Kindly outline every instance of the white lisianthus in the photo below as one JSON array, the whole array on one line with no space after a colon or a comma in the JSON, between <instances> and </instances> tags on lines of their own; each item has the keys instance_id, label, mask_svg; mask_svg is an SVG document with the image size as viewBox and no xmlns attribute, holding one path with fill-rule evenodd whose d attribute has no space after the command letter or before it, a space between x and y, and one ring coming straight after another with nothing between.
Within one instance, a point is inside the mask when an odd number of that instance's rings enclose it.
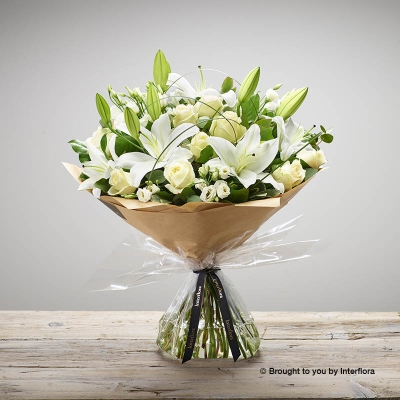
<instances>
[{"instance_id":1,"label":"white lisianthus","mask_svg":"<svg viewBox=\"0 0 400 400\"><path fill-rule=\"evenodd\" d=\"M270 112L274 112L275 113L278 108L280 104L280 102L278 98L277 100L276 100L266 103L265 108L266 110Z\"/></svg>"},{"instance_id":2,"label":"white lisianthus","mask_svg":"<svg viewBox=\"0 0 400 400\"><path fill-rule=\"evenodd\" d=\"M217 193L214 185L211 185L204 188L203 189L201 194L200 197L203 202L212 202L215 200Z\"/></svg>"},{"instance_id":3,"label":"white lisianthus","mask_svg":"<svg viewBox=\"0 0 400 400\"><path fill-rule=\"evenodd\" d=\"M210 170L210 168L207 164L203 164L198 170L199 175L201 178L205 178L208 174Z\"/></svg>"},{"instance_id":4,"label":"white lisianthus","mask_svg":"<svg viewBox=\"0 0 400 400\"><path fill-rule=\"evenodd\" d=\"M170 184L167 184L166 186L168 190L175 194L179 193L186 187L194 183L195 177L194 171L191 163L184 159L180 159L170 163L165 166L164 175Z\"/></svg>"},{"instance_id":5,"label":"white lisianthus","mask_svg":"<svg viewBox=\"0 0 400 400\"><path fill-rule=\"evenodd\" d=\"M217 196L222 199L226 198L227 197L230 195L230 189L227 183L223 180L220 180L216 181L214 186L216 189Z\"/></svg>"},{"instance_id":6,"label":"white lisianthus","mask_svg":"<svg viewBox=\"0 0 400 400\"><path fill-rule=\"evenodd\" d=\"M157 185L153 184L147 186L147 190L149 190L153 195L159 192L160 190L160 189Z\"/></svg>"},{"instance_id":7,"label":"white lisianthus","mask_svg":"<svg viewBox=\"0 0 400 400\"><path fill-rule=\"evenodd\" d=\"M195 188L202 191L206 186L207 188L207 182L203 179L196 178L194 182L195 184Z\"/></svg>"},{"instance_id":8,"label":"white lisianthus","mask_svg":"<svg viewBox=\"0 0 400 400\"><path fill-rule=\"evenodd\" d=\"M272 174L273 178L279 183L283 183L285 191L291 190L294 187L300 184L304 180L305 176L305 171L302 167L300 160L296 159L291 163L287 161L279 168L275 170Z\"/></svg>"},{"instance_id":9,"label":"white lisianthus","mask_svg":"<svg viewBox=\"0 0 400 400\"><path fill-rule=\"evenodd\" d=\"M181 124L183 123L187 123L196 124L198 118L198 114L194 112L194 108L191 104L187 105L179 104L171 112L174 116L172 120L173 126L176 127Z\"/></svg>"},{"instance_id":10,"label":"white lisianthus","mask_svg":"<svg viewBox=\"0 0 400 400\"><path fill-rule=\"evenodd\" d=\"M230 176L231 172L230 167L226 166L223 166L218 168L221 179L226 179Z\"/></svg>"},{"instance_id":11,"label":"white lisianthus","mask_svg":"<svg viewBox=\"0 0 400 400\"><path fill-rule=\"evenodd\" d=\"M119 169L113 169L110 174L109 184L111 185L110 189L108 190L108 194L113 196L117 195L128 194L133 194L136 189L132 184L131 186L130 174L118 168Z\"/></svg>"},{"instance_id":12,"label":"white lisianthus","mask_svg":"<svg viewBox=\"0 0 400 400\"><path fill-rule=\"evenodd\" d=\"M212 171L211 180L216 181L220 178L218 169L216 167L213 173Z\"/></svg>"},{"instance_id":13,"label":"white lisianthus","mask_svg":"<svg viewBox=\"0 0 400 400\"><path fill-rule=\"evenodd\" d=\"M193 154L196 161L200 156L201 151L209 145L207 141L209 137L205 132L198 132L192 139L189 148Z\"/></svg>"},{"instance_id":14,"label":"white lisianthus","mask_svg":"<svg viewBox=\"0 0 400 400\"><path fill-rule=\"evenodd\" d=\"M86 143L89 143L95 146L98 150L102 151L101 148L101 140L104 135L106 135L107 139L107 143L106 150L107 155L110 156L109 146L108 145L110 140L113 135L113 131L112 133L108 128L102 128L100 125L95 132L94 132L92 137L86 139Z\"/></svg>"},{"instance_id":15,"label":"white lisianthus","mask_svg":"<svg viewBox=\"0 0 400 400\"><path fill-rule=\"evenodd\" d=\"M268 89L265 96L265 100L268 102L271 102L277 100L279 96L278 92L270 88L271 89Z\"/></svg>"},{"instance_id":16,"label":"white lisianthus","mask_svg":"<svg viewBox=\"0 0 400 400\"><path fill-rule=\"evenodd\" d=\"M152 122L152 120L151 116L147 113L145 113L139 121L141 126L145 127L147 126L148 122Z\"/></svg>"},{"instance_id":17,"label":"white lisianthus","mask_svg":"<svg viewBox=\"0 0 400 400\"><path fill-rule=\"evenodd\" d=\"M115 105L113 105L110 107L111 119L113 122L121 113L123 114L121 110Z\"/></svg>"},{"instance_id":18,"label":"white lisianthus","mask_svg":"<svg viewBox=\"0 0 400 400\"><path fill-rule=\"evenodd\" d=\"M140 188L137 190L137 194L138 200L145 203L150 201L152 196L152 192L146 188Z\"/></svg>"},{"instance_id":19,"label":"white lisianthus","mask_svg":"<svg viewBox=\"0 0 400 400\"><path fill-rule=\"evenodd\" d=\"M316 150L310 147L307 147L298 153L297 156L298 158L303 160L312 168L313 168L317 169L327 161L324 155L323 150Z\"/></svg>"},{"instance_id":20,"label":"white lisianthus","mask_svg":"<svg viewBox=\"0 0 400 400\"><path fill-rule=\"evenodd\" d=\"M158 95L160 102L161 107L164 108L167 106L168 102L168 96L167 94L163 94L159 92Z\"/></svg>"},{"instance_id":21,"label":"white lisianthus","mask_svg":"<svg viewBox=\"0 0 400 400\"><path fill-rule=\"evenodd\" d=\"M195 112L197 113L199 117L206 116L210 118L214 117L223 107L223 98L218 96L210 95L203 95L200 99L195 105L194 108Z\"/></svg>"},{"instance_id":22,"label":"white lisianthus","mask_svg":"<svg viewBox=\"0 0 400 400\"><path fill-rule=\"evenodd\" d=\"M212 123L210 129L210 135L223 138L227 140L232 143L239 141L244 135L247 129L244 126L240 125L242 121L240 117L236 113L232 111L225 111L222 115L215 118Z\"/></svg>"}]
</instances>

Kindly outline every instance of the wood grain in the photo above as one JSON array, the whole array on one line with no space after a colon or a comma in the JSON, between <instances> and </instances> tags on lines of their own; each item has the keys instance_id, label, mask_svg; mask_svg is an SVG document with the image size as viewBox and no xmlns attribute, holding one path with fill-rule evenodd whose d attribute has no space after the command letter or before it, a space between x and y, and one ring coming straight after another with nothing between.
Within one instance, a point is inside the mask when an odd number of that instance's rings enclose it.
<instances>
[{"instance_id":1,"label":"wood grain","mask_svg":"<svg viewBox=\"0 0 400 400\"><path fill-rule=\"evenodd\" d=\"M260 350L254 358L236 362L229 360L192 360L182 366L180 362L163 355L155 344L161 312L76 312L4 311L0 314L0 399L210 399L322 398L400 398L400 314L395 312L379 313L339 313L253 312L262 340ZM312 369L356 368L374 369L375 374L331 375L327 374L312 376ZM268 373L269 369L308 368L311 374L280 375ZM265 375L259 371L263 368L267 369Z\"/></svg>"}]
</instances>

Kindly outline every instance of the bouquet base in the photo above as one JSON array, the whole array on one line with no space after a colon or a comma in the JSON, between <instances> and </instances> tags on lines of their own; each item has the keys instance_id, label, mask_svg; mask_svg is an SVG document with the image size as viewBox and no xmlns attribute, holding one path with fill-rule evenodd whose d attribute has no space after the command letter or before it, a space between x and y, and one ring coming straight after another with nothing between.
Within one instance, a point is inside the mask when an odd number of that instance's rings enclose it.
<instances>
[{"instance_id":1,"label":"bouquet base","mask_svg":"<svg viewBox=\"0 0 400 400\"><path fill-rule=\"evenodd\" d=\"M177 359L182 359L185 351L197 278L197 274L191 274L177 294L169 308L160 320L157 344L161 350ZM200 320L194 346L192 358L233 358L230 348L222 318L215 287L207 274L204 287L204 296L201 309ZM260 345L259 334L252 317L235 287L224 276L220 270L217 274L223 284L227 299L241 355L240 359L246 359L255 355Z\"/></svg>"}]
</instances>

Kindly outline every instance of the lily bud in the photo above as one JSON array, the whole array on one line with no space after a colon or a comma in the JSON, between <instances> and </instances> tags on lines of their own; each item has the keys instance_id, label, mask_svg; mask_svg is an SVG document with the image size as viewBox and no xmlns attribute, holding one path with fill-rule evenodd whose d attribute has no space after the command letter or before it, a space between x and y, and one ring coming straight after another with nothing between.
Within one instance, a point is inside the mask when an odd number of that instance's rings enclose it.
<instances>
[{"instance_id":1,"label":"lily bud","mask_svg":"<svg viewBox=\"0 0 400 400\"><path fill-rule=\"evenodd\" d=\"M238 102L241 103L245 102L251 95L253 95L257 87L259 81L260 75L260 67L256 67L258 68L253 69L245 78L243 81L238 94Z\"/></svg>"},{"instance_id":2,"label":"lily bud","mask_svg":"<svg viewBox=\"0 0 400 400\"><path fill-rule=\"evenodd\" d=\"M146 105L148 112L152 119L154 121L160 117L161 113L161 106L160 101L157 90L154 84L150 83L148 87L148 89L146 99Z\"/></svg>"},{"instance_id":3,"label":"lily bud","mask_svg":"<svg viewBox=\"0 0 400 400\"><path fill-rule=\"evenodd\" d=\"M285 120L292 116L298 109L301 105L306 97L308 92L308 87L304 87L299 89L292 91L285 95L281 100L280 105L276 112L276 116L281 116Z\"/></svg>"},{"instance_id":4,"label":"lily bud","mask_svg":"<svg viewBox=\"0 0 400 400\"><path fill-rule=\"evenodd\" d=\"M170 65L167 60L163 52L159 49L155 57L153 69L153 75L155 83L160 86L164 93L168 89L167 80L168 80L168 76L171 71Z\"/></svg>"}]
</instances>

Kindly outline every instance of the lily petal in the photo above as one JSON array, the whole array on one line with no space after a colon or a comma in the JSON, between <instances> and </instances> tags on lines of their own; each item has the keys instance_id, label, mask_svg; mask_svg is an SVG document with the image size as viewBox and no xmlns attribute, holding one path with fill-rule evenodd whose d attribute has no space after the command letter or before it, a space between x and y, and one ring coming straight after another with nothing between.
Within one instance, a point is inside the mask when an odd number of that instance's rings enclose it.
<instances>
[{"instance_id":1,"label":"lily petal","mask_svg":"<svg viewBox=\"0 0 400 400\"><path fill-rule=\"evenodd\" d=\"M151 132L159 143L160 143L160 147L164 149L169 142L170 140L171 125L170 120L168 114L162 114L158 119L154 121L153 126L152 124Z\"/></svg>"},{"instance_id":2,"label":"lily petal","mask_svg":"<svg viewBox=\"0 0 400 400\"><path fill-rule=\"evenodd\" d=\"M172 86L178 87L180 89L185 93L185 95L194 99L198 96L197 92L196 91L185 78L180 75L176 73L170 73L168 77L167 84L167 85Z\"/></svg>"},{"instance_id":3,"label":"lily petal","mask_svg":"<svg viewBox=\"0 0 400 400\"><path fill-rule=\"evenodd\" d=\"M261 181L264 183L268 183L272 185L275 189L280 191L280 193L284 193L284 186L283 184L276 181L272 176L273 175L269 175ZM261 178L263 177L258 177Z\"/></svg>"},{"instance_id":4,"label":"lily petal","mask_svg":"<svg viewBox=\"0 0 400 400\"><path fill-rule=\"evenodd\" d=\"M237 176L239 180L243 185L247 189L250 185L255 183L257 178L257 174L254 172L247 169L243 170L242 170L238 176Z\"/></svg>"},{"instance_id":5,"label":"lily petal","mask_svg":"<svg viewBox=\"0 0 400 400\"><path fill-rule=\"evenodd\" d=\"M158 164L154 167L155 161L153 158L152 161L141 162L134 164L130 170L130 173L132 181L133 186L135 187L139 187L141 182L141 181L146 174L151 171L153 168L156 169L162 167Z\"/></svg>"},{"instance_id":6,"label":"lily petal","mask_svg":"<svg viewBox=\"0 0 400 400\"><path fill-rule=\"evenodd\" d=\"M182 147L178 147L174 149L171 154L169 158L168 156L168 163L173 162L171 161L181 160L183 159L188 160L193 157L193 155L190 150L186 149Z\"/></svg>"},{"instance_id":7,"label":"lily petal","mask_svg":"<svg viewBox=\"0 0 400 400\"><path fill-rule=\"evenodd\" d=\"M222 163L228 166L236 168L238 164L238 159L236 156L236 149L234 145L226 139L218 137L209 137L208 142L213 148L222 161Z\"/></svg>"},{"instance_id":8,"label":"lily petal","mask_svg":"<svg viewBox=\"0 0 400 400\"><path fill-rule=\"evenodd\" d=\"M238 143L236 147L236 154L238 158L240 155L253 153L255 149L259 146L260 142L260 128L257 124L253 124L247 131L243 137Z\"/></svg>"},{"instance_id":9,"label":"lily petal","mask_svg":"<svg viewBox=\"0 0 400 400\"><path fill-rule=\"evenodd\" d=\"M132 168L135 164L139 163L148 162L155 162L154 158L144 153L134 152L130 153L126 153L121 155L118 159L115 165L122 168L128 169Z\"/></svg>"},{"instance_id":10,"label":"lily petal","mask_svg":"<svg viewBox=\"0 0 400 400\"><path fill-rule=\"evenodd\" d=\"M117 161L118 159L118 157L115 151L115 147L117 135L112 135L111 139L110 140L108 145L110 153L114 161Z\"/></svg>"},{"instance_id":11,"label":"lily petal","mask_svg":"<svg viewBox=\"0 0 400 400\"><path fill-rule=\"evenodd\" d=\"M271 164L275 157L278 151L279 143L278 139L274 139L265 142L260 145L254 152L253 158L254 162L248 166L248 169L256 173L260 173L264 170Z\"/></svg>"},{"instance_id":12,"label":"lily petal","mask_svg":"<svg viewBox=\"0 0 400 400\"><path fill-rule=\"evenodd\" d=\"M233 90L229 90L227 93L221 94L222 97L225 101L229 107L233 107L236 105L237 101L236 93Z\"/></svg>"}]
</instances>

